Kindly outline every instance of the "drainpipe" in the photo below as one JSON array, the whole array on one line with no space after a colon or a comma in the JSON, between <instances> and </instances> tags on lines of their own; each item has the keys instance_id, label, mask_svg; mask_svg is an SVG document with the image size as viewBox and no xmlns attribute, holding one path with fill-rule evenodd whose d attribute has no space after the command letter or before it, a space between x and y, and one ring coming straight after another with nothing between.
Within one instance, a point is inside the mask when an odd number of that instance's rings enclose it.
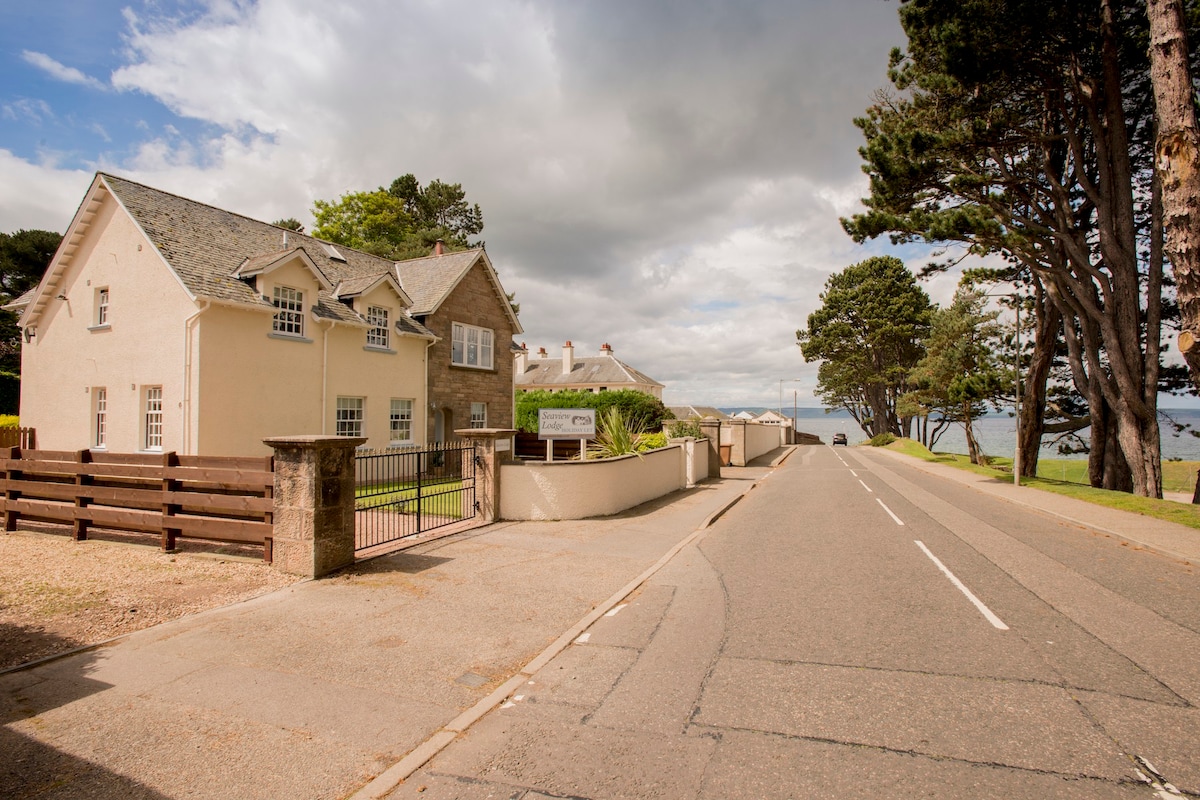
<instances>
[{"instance_id":1,"label":"drainpipe","mask_svg":"<svg viewBox=\"0 0 1200 800\"><path fill-rule=\"evenodd\" d=\"M194 323L200 315L211 307L210 301L202 299L200 308L194 313L185 319L185 349L183 387L183 413L182 450L184 455L194 455L191 428L193 408L192 397L193 383L192 379Z\"/></svg>"},{"instance_id":2,"label":"drainpipe","mask_svg":"<svg viewBox=\"0 0 1200 800\"><path fill-rule=\"evenodd\" d=\"M435 339L428 342L424 354L424 370L425 374L423 384L424 391L423 404L423 412L425 416L425 436L421 446L428 447L430 442L430 431L433 418L429 405L430 399L429 385L430 377L430 371L429 364L430 360L429 353L431 347L440 340Z\"/></svg>"},{"instance_id":3,"label":"drainpipe","mask_svg":"<svg viewBox=\"0 0 1200 800\"><path fill-rule=\"evenodd\" d=\"M337 320L333 319L328 319L329 327L325 330L323 338L322 373L321 414L321 435L327 435L327 382L328 360L328 342L333 329L337 325Z\"/></svg>"}]
</instances>

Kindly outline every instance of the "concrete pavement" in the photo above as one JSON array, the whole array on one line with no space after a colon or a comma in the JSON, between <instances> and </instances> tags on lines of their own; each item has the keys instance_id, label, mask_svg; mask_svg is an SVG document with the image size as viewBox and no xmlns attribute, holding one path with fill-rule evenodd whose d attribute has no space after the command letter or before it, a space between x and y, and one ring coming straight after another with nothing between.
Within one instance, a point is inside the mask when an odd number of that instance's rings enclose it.
<instances>
[{"instance_id":1,"label":"concrete pavement","mask_svg":"<svg viewBox=\"0 0 1200 800\"><path fill-rule=\"evenodd\" d=\"M501 523L418 545L356 566L326 579L301 583L256 599L144 630L105 646L0 676L0 797L111 798L207 797L212 798L346 797L370 783L369 794L394 785L409 768L505 698L528 670L537 668L668 559L708 522L771 472L768 465L726 470L722 478L612 517L580 521Z\"/></svg>"},{"instance_id":2,"label":"concrete pavement","mask_svg":"<svg viewBox=\"0 0 1200 800\"><path fill-rule=\"evenodd\" d=\"M0 677L0 750L12 755L0 769L0 797L381 797L486 712L505 701L534 673L701 533L710 519L771 473L769 466L724 469L722 478L615 517L577 522L503 523L413 547L323 580L303 583L258 599L146 630L108 646ZM920 468L1182 559L1200 561L1200 532L1026 488L1019 489L934 463ZM899 457L886 451L863 448L869 458Z\"/></svg>"}]
</instances>

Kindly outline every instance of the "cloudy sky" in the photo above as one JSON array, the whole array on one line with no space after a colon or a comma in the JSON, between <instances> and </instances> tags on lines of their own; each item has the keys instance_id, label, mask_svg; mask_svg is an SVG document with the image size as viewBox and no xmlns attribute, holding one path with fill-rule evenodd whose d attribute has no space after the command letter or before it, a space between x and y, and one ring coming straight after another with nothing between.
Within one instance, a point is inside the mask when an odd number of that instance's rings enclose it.
<instances>
[{"instance_id":1,"label":"cloudy sky","mask_svg":"<svg viewBox=\"0 0 1200 800\"><path fill-rule=\"evenodd\" d=\"M904 44L895 2L884 0L420 0L88 0L40 0L5 9L0 36L0 230L66 228L95 170L104 170L266 221L292 215L310 225L312 201L385 185L401 174L460 183L485 214L484 241L505 285L520 301L524 343L557 355L568 338L583 356L611 343L617 356L666 384L666 402L729 406L793 404L812 407L816 364L806 364L794 342L830 273L872 255L894 252L918 268L924 252L853 243L841 230L837 218L854 212L867 187L856 151L862 139L853 124L883 84L889 48ZM952 279L926 286L935 300L949 299Z\"/></svg>"}]
</instances>

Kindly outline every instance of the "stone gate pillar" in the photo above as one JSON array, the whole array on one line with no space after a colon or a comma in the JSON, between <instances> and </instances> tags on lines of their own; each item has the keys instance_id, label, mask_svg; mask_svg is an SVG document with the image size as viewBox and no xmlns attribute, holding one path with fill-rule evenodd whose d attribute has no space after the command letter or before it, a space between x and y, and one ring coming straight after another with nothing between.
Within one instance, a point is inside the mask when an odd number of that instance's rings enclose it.
<instances>
[{"instance_id":1,"label":"stone gate pillar","mask_svg":"<svg viewBox=\"0 0 1200 800\"><path fill-rule=\"evenodd\" d=\"M366 438L319 436L294 436L265 439L264 443L275 450L273 566L282 571L308 577L318 577L355 562L355 448L366 442Z\"/></svg>"},{"instance_id":2,"label":"stone gate pillar","mask_svg":"<svg viewBox=\"0 0 1200 800\"><path fill-rule=\"evenodd\" d=\"M477 509L476 519L483 523L490 523L500 519L500 479L501 475L500 464L512 458L512 444L516 429L477 428L454 430L455 435L474 444L476 457L475 490Z\"/></svg>"}]
</instances>

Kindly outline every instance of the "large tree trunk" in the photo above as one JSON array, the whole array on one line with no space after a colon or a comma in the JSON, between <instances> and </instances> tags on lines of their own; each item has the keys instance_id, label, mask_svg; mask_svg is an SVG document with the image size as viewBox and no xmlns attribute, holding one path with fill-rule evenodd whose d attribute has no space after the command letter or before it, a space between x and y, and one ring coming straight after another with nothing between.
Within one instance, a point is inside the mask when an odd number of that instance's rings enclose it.
<instances>
[{"instance_id":1,"label":"large tree trunk","mask_svg":"<svg viewBox=\"0 0 1200 800\"><path fill-rule=\"evenodd\" d=\"M1194 90L1190 74L1183 0L1147 0L1147 14L1150 25L1150 50L1151 78L1155 102L1157 129L1155 150L1157 175L1163 190L1164 220L1167 255L1173 266L1181 315L1181 331L1178 341L1194 385L1200 390L1200 133L1195 112Z\"/></svg>"},{"instance_id":2,"label":"large tree trunk","mask_svg":"<svg viewBox=\"0 0 1200 800\"><path fill-rule=\"evenodd\" d=\"M973 431L973 426L971 402L967 401L962 404L961 412L963 417L962 422L964 429L967 444L969 460L972 464L983 465L983 455Z\"/></svg>"},{"instance_id":3,"label":"large tree trunk","mask_svg":"<svg viewBox=\"0 0 1200 800\"><path fill-rule=\"evenodd\" d=\"M1034 348L1025 381L1018 424L1018 445L1020 449L1021 476L1036 476L1041 443L1043 437L1046 406L1046 388L1063 324L1062 316L1055 304L1050 301L1039 281L1035 288L1035 303Z\"/></svg>"}]
</instances>

